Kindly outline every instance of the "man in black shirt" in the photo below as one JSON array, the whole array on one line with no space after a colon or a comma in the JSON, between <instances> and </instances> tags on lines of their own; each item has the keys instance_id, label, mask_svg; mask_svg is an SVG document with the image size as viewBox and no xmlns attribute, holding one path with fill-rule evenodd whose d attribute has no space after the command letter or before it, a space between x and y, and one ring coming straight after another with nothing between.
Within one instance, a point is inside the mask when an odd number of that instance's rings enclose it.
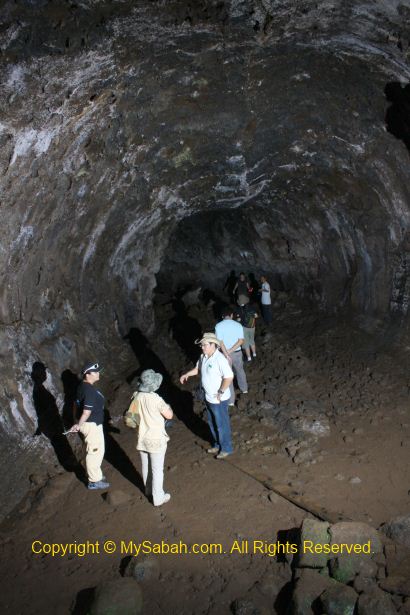
<instances>
[{"instance_id":1,"label":"man in black shirt","mask_svg":"<svg viewBox=\"0 0 410 615\"><path fill-rule=\"evenodd\" d=\"M85 440L87 453L86 458L86 466L88 478L88 490L105 489L109 487L109 483L104 480L102 475L101 466L105 450L105 445L103 429L105 399L103 395L98 389L93 386L99 380L100 374L100 367L98 363L87 363L82 370L83 382L78 386L77 397L77 402L82 412L78 422L71 429L72 432L81 432Z\"/></svg>"}]
</instances>

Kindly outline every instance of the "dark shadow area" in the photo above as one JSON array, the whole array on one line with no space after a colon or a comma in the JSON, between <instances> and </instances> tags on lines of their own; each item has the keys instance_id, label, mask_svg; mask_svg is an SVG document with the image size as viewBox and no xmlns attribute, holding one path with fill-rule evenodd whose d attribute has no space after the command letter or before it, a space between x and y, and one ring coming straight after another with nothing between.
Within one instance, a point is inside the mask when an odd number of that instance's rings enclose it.
<instances>
[{"instance_id":1,"label":"dark shadow area","mask_svg":"<svg viewBox=\"0 0 410 615\"><path fill-rule=\"evenodd\" d=\"M125 574L126 570L130 563L133 558L133 556L127 556L123 558L122 557L119 568L120 575L123 577Z\"/></svg>"},{"instance_id":2,"label":"dark shadow area","mask_svg":"<svg viewBox=\"0 0 410 615\"><path fill-rule=\"evenodd\" d=\"M117 442L113 436L109 429L104 428L105 442L105 452L104 459L109 463L127 480L136 487L144 494L145 490L141 476L128 456Z\"/></svg>"},{"instance_id":3,"label":"dark shadow area","mask_svg":"<svg viewBox=\"0 0 410 615\"><path fill-rule=\"evenodd\" d=\"M174 299L172 305L175 315L169 320L169 330L173 338L184 353L188 360L194 363L198 360L200 352L199 347L195 344L195 340L201 337L202 331L201 326L198 321L190 316L182 300Z\"/></svg>"},{"instance_id":4,"label":"dark shadow area","mask_svg":"<svg viewBox=\"0 0 410 615\"><path fill-rule=\"evenodd\" d=\"M283 545L289 544L290 545L300 545L300 528L290 528L292 529L282 530L278 531L277 536L277 542ZM289 556L288 554L279 552L277 555L277 562L282 563L288 561ZM292 561L292 569L293 567L293 563L297 554Z\"/></svg>"},{"instance_id":5,"label":"dark shadow area","mask_svg":"<svg viewBox=\"0 0 410 615\"><path fill-rule=\"evenodd\" d=\"M77 415L77 407L76 400L78 387L81 381L78 376L68 369L67 369L62 372L61 377L64 393L64 402L62 416L63 422L66 429L69 430L79 417Z\"/></svg>"},{"instance_id":6,"label":"dark shadow area","mask_svg":"<svg viewBox=\"0 0 410 615\"><path fill-rule=\"evenodd\" d=\"M231 270L227 277L224 285L222 290L226 293L229 298L228 301L233 301L234 297L234 288L236 284L237 280L237 276L235 270Z\"/></svg>"},{"instance_id":7,"label":"dark shadow area","mask_svg":"<svg viewBox=\"0 0 410 615\"><path fill-rule=\"evenodd\" d=\"M213 316L216 321L220 320L221 314L223 310L228 304L227 300L221 299L212 289L205 288L202 294L202 302L208 312L212 312Z\"/></svg>"},{"instance_id":8,"label":"dark shadow area","mask_svg":"<svg viewBox=\"0 0 410 615\"><path fill-rule=\"evenodd\" d=\"M213 296L212 309L213 317L217 323L220 319L221 321L221 316L223 311L229 304L230 303L222 299L215 294Z\"/></svg>"},{"instance_id":9,"label":"dark shadow area","mask_svg":"<svg viewBox=\"0 0 410 615\"><path fill-rule=\"evenodd\" d=\"M113 435L120 433L120 429L114 426L109 411L106 407L104 413L104 426L105 450L104 459L114 468L127 480L136 487L144 494L145 490L142 478L140 474L135 467L132 461L117 442Z\"/></svg>"},{"instance_id":10,"label":"dark shadow area","mask_svg":"<svg viewBox=\"0 0 410 615\"><path fill-rule=\"evenodd\" d=\"M289 559L292 555L287 553L286 552L286 545L300 545L300 528L297 527L278 531L277 536L277 543L284 546L284 550L278 553L276 558L277 562L283 563L290 560ZM294 582L289 580L281 589L275 600L274 605L275 612L279 615L287 615L292 612L291 607L292 594L294 587ZM292 561L291 566L293 571L297 555L293 555Z\"/></svg>"},{"instance_id":11,"label":"dark shadow area","mask_svg":"<svg viewBox=\"0 0 410 615\"><path fill-rule=\"evenodd\" d=\"M410 153L410 83L403 87L400 82L390 82L386 84L384 91L387 101L391 103L390 107L388 108L385 116L385 120L387 131L394 135L397 139L402 140Z\"/></svg>"},{"instance_id":12,"label":"dark shadow area","mask_svg":"<svg viewBox=\"0 0 410 615\"><path fill-rule=\"evenodd\" d=\"M209 440L210 436L208 425L199 417L193 412L193 401L192 394L187 391L182 391L173 382L168 371L162 361L151 348L149 342L139 329L132 327L124 339L129 341L131 347L141 367L133 373L131 377L130 382L143 371L147 369L152 369L163 375L163 381L158 393L172 408L177 418L183 422L190 431L202 439Z\"/></svg>"},{"instance_id":13,"label":"dark shadow area","mask_svg":"<svg viewBox=\"0 0 410 615\"><path fill-rule=\"evenodd\" d=\"M249 298L251 302L256 302L258 301L259 293L259 288L260 286L258 281L253 272L249 272L248 274L249 288Z\"/></svg>"},{"instance_id":14,"label":"dark shadow area","mask_svg":"<svg viewBox=\"0 0 410 615\"><path fill-rule=\"evenodd\" d=\"M92 588L87 588L82 590L77 594L76 599L71 611L72 615L89 615L91 607L94 598L95 592L95 587Z\"/></svg>"},{"instance_id":15,"label":"dark shadow area","mask_svg":"<svg viewBox=\"0 0 410 615\"><path fill-rule=\"evenodd\" d=\"M278 615L289 615L291 612L291 602L293 589L294 585L292 581L288 581L281 589L275 600L274 605L275 613Z\"/></svg>"},{"instance_id":16,"label":"dark shadow area","mask_svg":"<svg viewBox=\"0 0 410 615\"><path fill-rule=\"evenodd\" d=\"M47 377L46 367L41 361L37 361L33 364L31 375L34 384L33 389L33 401L37 416L38 423L35 436L43 434L48 438L55 452L57 458L61 466L68 472L75 472L76 476L81 482L85 482L85 473L83 468L76 458L66 436L63 435L64 427L54 396L45 388L44 383Z\"/></svg>"}]
</instances>

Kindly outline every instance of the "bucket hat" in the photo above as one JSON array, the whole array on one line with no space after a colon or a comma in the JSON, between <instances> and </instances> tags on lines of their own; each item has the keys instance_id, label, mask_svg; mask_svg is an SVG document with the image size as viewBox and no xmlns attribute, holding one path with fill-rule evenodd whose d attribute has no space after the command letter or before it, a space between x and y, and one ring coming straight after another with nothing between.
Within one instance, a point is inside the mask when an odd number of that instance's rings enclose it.
<instances>
[{"instance_id":1,"label":"bucket hat","mask_svg":"<svg viewBox=\"0 0 410 615\"><path fill-rule=\"evenodd\" d=\"M140 392L148 392L146 393L154 392L159 388L162 382L163 378L162 374L158 373L151 369L143 371L140 376L137 382L137 390Z\"/></svg>"}]
</instances>

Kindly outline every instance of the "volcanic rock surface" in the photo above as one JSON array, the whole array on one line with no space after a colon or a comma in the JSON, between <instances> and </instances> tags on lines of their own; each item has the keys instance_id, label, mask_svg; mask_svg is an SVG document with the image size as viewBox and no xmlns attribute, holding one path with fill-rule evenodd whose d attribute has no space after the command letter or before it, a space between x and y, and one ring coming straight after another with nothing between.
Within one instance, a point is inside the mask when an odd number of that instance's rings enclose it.
<instances>
[{"instance_id":1,"label":"volcanic rock surface","mask_svg":"<svg viewBox=\"0 0 410 615\"><path fill-rule=\"evenodd\" d=\"M142 365L140 334L153 341L158 330L153 303L172 296L178 288L192 283L219 292L230 269L265 272L276 290L294 306L300 306L300 315L315 313L324 318L347 316L375 335L382 332L384 343L406 338L408 323L410 250L408 81L409 73L410 8L407 1L261 0L140 2L84 0L76 3L19 0L4 3L0 19L0 139L1 265L0 336L3 360L1 395L1 468L12 489L3 510L9 510L28 486L27 477L35 459L50 454L50 437L32 437L39 422L33 396L32 365L40 360L48 367L45 385L48 408L69 409L80 363L94 356L106 367L106 391L111 403L121 382Z\"/></svg>"}]
</instances>

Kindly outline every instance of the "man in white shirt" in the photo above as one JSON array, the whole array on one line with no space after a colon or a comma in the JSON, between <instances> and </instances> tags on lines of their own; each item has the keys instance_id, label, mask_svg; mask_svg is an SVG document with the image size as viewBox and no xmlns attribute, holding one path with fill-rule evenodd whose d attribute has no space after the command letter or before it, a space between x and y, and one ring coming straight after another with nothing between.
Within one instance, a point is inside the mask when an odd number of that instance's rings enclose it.
<instances>
[{"instance_id":1,"label":"man in white shirt","mask_svg":"<svg viewBox=\"0 0 410 615\"><path fill-rule=\"evenodd\" d=\"M184 384L190 377L200 374L202 386L205 392L208 423L212 436L212 446L207 452L211 454L218 453L215 458L222 459L233 453L228 405L230 394L229 386L233 379L233 373L228 361L219 350L221 344L214 333L205 333L200 341L195 342L201 346L203 354L194 368L180 377L180 383Z\"/></svg>"},{"instance_id":2,"label":"man in white shirt","mask_svg":"<svg viewBox=\"0 0 410 615\"><path fill-rule=\"evenodd\" d=\"M248 392L248 386L243 364L243 359L241 347L244 341L244 333L242 325L233 319L233 311L231 307L226 307L222 313L222 321L217 324L215 328L215 333L218 339L221 340L221 349L225 356L232 364L232 368L237 380L239 388L244 395ZM234 405L235 401L235 394L233 382L230 387L231 395L228 405Z\"/></svg>"},{"instance_id":3,"label":"man in white shirt","mask_svg":"<svg viewBox=\"0 0 410 615\"><path fill-rule=\"evenodd\" d=\"M265 276L263 274L260 279L261 283L261 310L264 321L268 325L272 323L271 295L270 286Z\"/></svg>"}]
</instances>

